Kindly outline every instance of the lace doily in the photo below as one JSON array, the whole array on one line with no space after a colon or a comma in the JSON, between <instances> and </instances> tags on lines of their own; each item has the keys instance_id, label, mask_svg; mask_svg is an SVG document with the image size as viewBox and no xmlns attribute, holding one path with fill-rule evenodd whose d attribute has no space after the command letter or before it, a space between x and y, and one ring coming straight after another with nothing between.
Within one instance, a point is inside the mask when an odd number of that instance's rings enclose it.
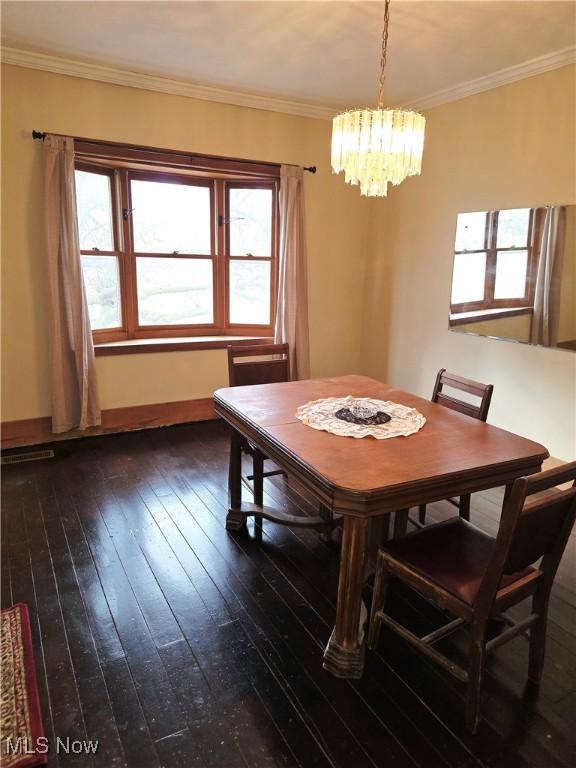
<instances>
[{"instance_id":1,"label":"lace doily","mask_svg":"<svg viewBox=\"0 0 576 768\"><path fill-rule=\"evenodd\" d=\"M386 439L399 436L407 436L415 433L423 427L426 421L425 417L415 409L389 401L385 401L369 398L356 398L351 396L340 398L329 398L311 401L299 407L296 412L296 417L306 425L314 429L327 431L336 435L360 438L369 436L379 439ZM387 413L391 418L386 424L356 424L341 420L334 415L341 409L347 409L354 405L361 405L379 412Z\"/></svg>"}]
</instances>

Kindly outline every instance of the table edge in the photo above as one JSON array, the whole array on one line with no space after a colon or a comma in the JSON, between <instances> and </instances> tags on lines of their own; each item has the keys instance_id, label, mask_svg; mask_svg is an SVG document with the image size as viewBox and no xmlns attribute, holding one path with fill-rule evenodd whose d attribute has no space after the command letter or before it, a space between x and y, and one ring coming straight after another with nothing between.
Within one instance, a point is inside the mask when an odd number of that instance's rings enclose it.
<instances>
[{"instance_id":1,"label":"table edge","mask_svg":"<svg viewBox=\"0 0 576 768\"><path fill-rule=\"evenodd\" d=\"M353 508L358 509L375 506L381 506L384 501L389 503L396 509L393 499L402 495L402 491L410 489L416 499L420 489L437 490L438 501L451 495L443 495L441 488L452 480L461 479L466 486L466 480L471 485L479 484L477 490L494 487L522 476L539 471L544 460L550 456L546 447L527 438L522 438L541 447L542 451L526 457L489 465L479 473L471 469L439 476L435 478L424 478L406 483L401 483L365 490L356 489L338 485L318 472L310 465L296 455L288 452L282 444L262 428L244 419L240 413L229 405L218 399L214 393L215 410L227 423L249 439L262 444L263 451L281 465L284 463L292 467L298 479L302 482L301 472L308 477L311 482L303 484L315 491L317 496L324 496L332 502L337 499L342 507L347 499L353 502ZM490 470L493 466L498 468L497 477L499 481L487 485L480 482L491 476ZM434 500L427 491L422 503L429 503Z\"/></svg>"}]
</instances>

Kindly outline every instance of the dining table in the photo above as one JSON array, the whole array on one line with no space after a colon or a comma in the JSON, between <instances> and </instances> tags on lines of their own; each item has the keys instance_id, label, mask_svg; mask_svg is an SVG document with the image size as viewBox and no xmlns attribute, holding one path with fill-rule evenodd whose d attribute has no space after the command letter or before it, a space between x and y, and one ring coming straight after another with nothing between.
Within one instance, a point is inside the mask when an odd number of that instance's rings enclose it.
<instances>
[{"instance_id":1,"label":"dining table","mask_svg":"<svg viewBox=\"0 0 576 768\"><path fill-rule=\"evenodd\" d=\"M338 678L360 678L364 668L364 621L366 612L361 601L369 557L370 531L377 521L399 510L510 484L519 477L537 472L549 454L543 445L365 376L346 375L288 382L223 388L214 393L215 412L230 426L229 507L226 520L227 529L233 531L244 527L250 515L286 524L306 524L306 516L292 516L270 507L242 500L242 441L248 441L304 488L320 505L342 520L342 530L335 624L324 653L323 667ZM385 439L346 437L306 426L296 415L297 409L311 401L349 397L375 399L414 408L425 417L424 426L413 434Z\"/></svg>"}]
</instances>

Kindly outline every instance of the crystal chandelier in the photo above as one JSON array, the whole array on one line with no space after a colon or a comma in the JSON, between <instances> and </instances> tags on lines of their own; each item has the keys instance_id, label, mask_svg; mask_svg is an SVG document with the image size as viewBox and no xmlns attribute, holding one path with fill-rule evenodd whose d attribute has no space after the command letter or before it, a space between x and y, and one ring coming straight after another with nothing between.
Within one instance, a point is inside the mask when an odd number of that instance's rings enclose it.
<instances>
[{"instance_id":1,"label":"crystal chandelier","mask_svg":"<svg viewBox=\"0 0 576 768\"><path fill-rule=\"evenodd\" d=\"M397 186L408 176L420 174L421 170L425 128L425 118L417 112L401 109L384 109L384 86L387 51L390 0L385 0L384 20L377 109L362 109L344 112L333 119L331 162L334 173L345 172L345 183L360 185L361 194L367 196L386 196L389 182Z\"/></svg>"}]
</instances>

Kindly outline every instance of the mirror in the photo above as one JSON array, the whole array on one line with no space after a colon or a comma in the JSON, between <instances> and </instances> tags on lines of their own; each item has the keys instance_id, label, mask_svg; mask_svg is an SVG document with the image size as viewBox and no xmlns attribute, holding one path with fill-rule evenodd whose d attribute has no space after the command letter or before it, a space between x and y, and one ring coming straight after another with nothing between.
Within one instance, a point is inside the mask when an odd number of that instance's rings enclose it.
<instances>
[{"instance_id":1,"label":"mirror","mask_svg":"<svg viewBox=\"0 0 576 768\"><path fill-rule=\"evenodd\" d=\"M457 218L449 318L449 330L537 345L576 351L576 205L566 205L459 213Z\"/></svg>"}]
</instances>

